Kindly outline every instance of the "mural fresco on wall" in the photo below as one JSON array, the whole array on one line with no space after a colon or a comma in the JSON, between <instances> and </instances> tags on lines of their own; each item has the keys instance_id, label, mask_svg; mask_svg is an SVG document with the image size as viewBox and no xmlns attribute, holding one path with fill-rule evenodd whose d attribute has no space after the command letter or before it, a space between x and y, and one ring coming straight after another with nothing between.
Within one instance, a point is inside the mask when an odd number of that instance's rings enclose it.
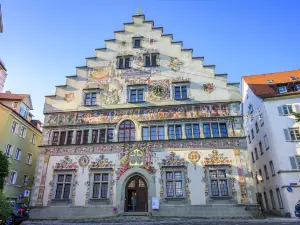
<instances>
[{"instance_id":1,"label":"mural fresco on wall","mask_svg":"<svg viewBox=\"0 0 300 225\"><path fill-rule=\"evenodd\" d=\"M185 183L185 191L187 200L190 200L190 193L189 184L191 181L188 177L188 172L187 168L188 166L188 162L183 158L182 158L174 152L170 152L169 155L168 155L158 163L160 170L161 177L159 181L160 183L160 199L163 199L165 187L163 186L165 185L164 182L165 178L163 177L164 175L163 168L170 168L179 167L183 167L183 172Z\"/></svg>"},{"instance_id":2,"label":"mural fresco on wall","mask_svg":"<svg viewBox=\"0 0 300 225\"><path fill-rule=\"evenodd\" d=\"M89 80L92 81L98 82L99 81L107 80L109 79L109 75L111 68L107 67L98 67L100 68L96 68L90 69L89 74Z\"/></svg>"},{"instance_id":3,"label":"mural fresco on wall","mask_svg":"<svg viewBox=\"0 0 300 225\"><path fill-rule=\"evenodd\" d=\"M109 161L108 158L105 158L105 155L101 154L95 161L91 161L91 163L88 168L89 168L89 172L88 181L85 182L86 187L87 185L86 200L87 205L89 202L90 197L90 193L91 185L90 178L92 174L92 169L106 169L110 171L110 180L109 178L110 183L109 196L111 203L113 200L113 193L114 195L113 189L115 182L114 176L115 172L115 168L114 170L115 164L114 165L113 161Z\"/></svg>"},{"instance_id":4,"label":"mural fresco on wall","mask_svg":"<svg viewBox=\"0 0 300 225\"><path fill-rule=\"evenodd\" d=\"M171 70L175 71L179 71L183 65L183 63L179 58L175 57L170 57L169 61L169 65L168 65Z\"/></svg>"},{"instance_id":5,"label":"mural fresco on wall","mask_svg":"<svg viewBox=\"0 0 300 225\"><path fill-rule=\"evenodd\" d=\"M205 92L212 93L216 88L214 84L212 83L205 83L207 84L203 84L203 88Z\"/></svg>"},{"instance_id":6,"label":"mural fresco on wall","mask_svg":"<svg viewBox=\"0 0 300 225\"><path fill-rule=\"evenodd\" d=\"M161 151L165 151L165 149L183 149L181 148L193 149L206 148L211 149L246 148L247 146L246 140L243 138L239 139L231 140L226 139L222 140L221 139L215 140L191 140L171 141L169 140L165 142L164 141L160 142L151 142L153 143L144 142L136 143L135 145L137 149L147 146L151 151L155 151L159 152ZM102 153L117 152L121 152L125 151L125 147L123 143L112 143L108 144L98 144L93 146L89 146L83 147L82 146L76 147L46 147L44 151L46 154L51 155L70 154L74 154L78 153L82 154L93 153Z\"/></svg>"},{"instance_id":7,"label":"mural fresco on wall","mask_svg":"<svg viewBox=\"0 0 300 225\"><path fill-rule=\"evenodd\" d=\"M168 80L149 80L148 87L148 99L149 101L162 100L169 100L170 98L170 81Z\"/></svg>"},{"instance_id":8,"label":"mural fresco on wall","mask_svg":"<svg viewBox=\"0 0 300 225\"><path fill-rule=\"evenodd\" d=\"M193 119L207 117L220 117L237 116L241 116L241 113L239 109L239 104L235 103L230 104L215 104L183 106L179 106L160 108L146 108L126 109L116 110L98 111L84 112L62 113L58 113L54 114L46 115L46 120L45 126L54 125L71 125L109 123L116 123L123 119L133 119L139 121L163 120L182 119Z\"/></svg>"},{"instance_id":9,"label":"mural fresco on wall","mask_svg":"<svg viewBox=\"0 0 300 225\"><path fill-rule=\"evenodd\" d=\"M69 156L65 156L64 159L54 165L52 169L53 169L52 174L52 179L49 184L50 188L50 190L48 198L48 205L51 204L51 200L53 199L53 187L55 182L55 178L57 174L56 172L59 171L64 171L68 170L72 172L73 176L72 182L71 199L71 204L74 204L76 193L76 186L78 186L77 176L78 174L78 166L77 162L72 160Z\"/></svg>"},{"instance_id":10,"label":"mural fresco on wall","mask_svg":"<svg viewBox=\"0 0 300 225\"><path fill-rule=\"evenodd\" d=\"M199 153L195 151L191 151L188 155L188 159L192 162L194 166L194 170L196 170L196 167L197 163L200 159L200 155Z\"/></svg>"},{"instance_id":11,"label":"mural fresco on wall","mask_svg":"<svg viewBox=\"0 0 300 225\"><path fill-rule=\"evenodd\" d=\"M209 156L209 157L204 158L203 162L202 160L202 165L204 166L211 165L226 164L230 165L232 164L232 160L227 157L224 157L223 154L218 154L220 153L216 150L213 150L211 155L210 153Z\"/></svg>"},{"instance_id":12,"label":"mural fresco on wall","mask_svg":"<svg viewBox=\"0 0 300 225\"><path fill-rule=\"evenodd\" d=\"M71 102L74 98L75 96L73 92L71 93L65 93L64 100L68 102Z\"/></svg>"},{"instance_id":13,"label":"mural fresco on wall","mask_svg":"<svg viewBox=\"0 0 300 225\"><path fill-rule=\"evenodd\" d=\"M150 146L146 144L125 144L123 150L120 154L120 166L117 170L116 172L117 178L115 179L119 180L119 179L125 172L131 168L135 167L139 167L144 169L150 173L155 173L155 169L153 165L153 159L154 153L150 151Z\"/></svg>"}]
</instances>

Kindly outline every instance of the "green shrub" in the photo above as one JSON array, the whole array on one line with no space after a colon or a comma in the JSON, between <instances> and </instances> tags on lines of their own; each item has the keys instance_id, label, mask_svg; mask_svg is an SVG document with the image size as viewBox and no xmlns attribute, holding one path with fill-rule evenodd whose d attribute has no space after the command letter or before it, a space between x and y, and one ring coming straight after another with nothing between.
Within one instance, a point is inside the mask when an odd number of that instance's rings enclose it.
<instances>
[{"instance_id":1,"label":"green shrub","mask_svg":"<svg viewBox=\"0 0 300 225\"><path fill-rule=\"evenodd\" d=\"M12 209L11 202L8 200L7 200L3 193L0 192L0 218L3 219L8 219L13 211L13 207Z\"/></svg>"}]
</instances>

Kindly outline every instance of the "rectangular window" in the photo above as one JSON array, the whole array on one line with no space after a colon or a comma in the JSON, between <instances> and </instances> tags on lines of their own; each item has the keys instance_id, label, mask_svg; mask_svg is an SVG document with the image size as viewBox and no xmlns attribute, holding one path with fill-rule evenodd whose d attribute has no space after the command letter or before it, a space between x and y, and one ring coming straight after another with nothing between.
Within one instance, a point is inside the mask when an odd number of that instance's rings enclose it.
<instances>
[{"instance_id":1,"label":"rectangular window","mask_svg":"<svg viewBox=\"0 0 300 225\"><path fill-rule=\"evenodd\" d=\"M219 124L220 128L220 131L221 137L228 137L227 130L227 128L226 123L221 123Z\"/></svg>"},{"instance_id":2,"label":"rectangular window","mask_svg":"<svg viewBox=\"0 0 300 225\"><path fill-rule=\"evenodd\" d=\"M105 143L106 139L106 129L101 129L100 132L100 143Z\"/></svg>"},{"instance_id":3,"label":"rectangular window","mask_svg":"<svg viewBox=\"0 0 300 225\"><path fill-rule=\"evenodd\" d=\"M12 130L11 131L16 134L18 133L18 123L15 121L13 121L12 124Z\"/></svg>"},{"instance_id":4,"label":"rectangular window","mask_svg":"<svg viewBox=\"0 0 300 225\"><path fill-rule=\"evenodd\" d=\"M164 126L159 126L158 129L158 140L164 140L165 138L165 131Z\"/></svg>"},{"instance_id":5,"label":"rectangular window","mask_svg":"<svg viewBox=\"0 0 300 225\"><path fill-rule=\"evenodd\" d=\"M211 193L213 197L224 196L229 196L228 185L228 183L225 170L219 169L221 170L211 170L209 171L209 175L211 187Z\"/></svg>"},{"instance_id":6,"label":"rectangular window","mask_svg":"<svg viewBox=\"0 0 300 225\"><path fill-rule=\"evenodd\" d=\"M283 204L280 191L277 187L276 192L277 198L280 210L281 209L283 209L283 207L284 209Z\"/></svg>"},{"instance_id":7,"label":"rectangular window","mask_svg":"<svg viewBox=\"0 0 300 225\"><path fill-rule=\"evenodd\" d=\"M17 172L15 171L11 171L9 179L9 184L15 184L17 179Z\"/></svg>"},{"instance_id":8,"label":"rectangular window","mask_svg":"<svg viewBox=\"0 0 300 225\"><path fill-rule=\"evenodd\" d=\"M150 127L150 140L157 140L157 128L155 127Z\"/></svg>"},{"instance_id":9,"label":"rectangular window","mask_svg":"<svg viewBox=\"0 0 300 225\"><path fill-rule=\"evenodd\" d=\"M27 128L25 126L21 125L20 130L20 136L23 138L27 137L26 136Z\"/></svg>"},{"instance_id":10,"label":"rectangular window","mask_svg":"<svg viewBox=\"0 0 300 225\"><path fill-rule=\"evenodd\" d=\"M269 161L270 171L271 169L272 176L275 176L276 175L273 163L272 161Z\"/></svg>"},{"instance_id":11,"label":"rectangular window","mask_svg":"<svg viewBox=\"0 0 300 225\"><path fill-rule=\"evenodd\" d=\"M181 125L176 125L175 128L176 139L182 139L182 129Z\"/></svg>"},{"instance_id":12,"label":"rectangular window","mask_svg":"<svg viewBox=\"0 0 300 225\"><path fill-rule=\"evenodd\" d=\"M258 154L257 148L255 146L255 152L256 160L258 160L259 159Z\"/></svg>"},{"instance_id":13,"label":"rectangular window","mask_svg":"<svg viewBox=\"0 0 300 225\"><path fill-rule=\"evenodd\" d=\"M96 105L96 93L86 93L85 104L86 105Z\"/></svg>"},{"instance_id":14,"label":"rectangular window","mask_svg":"<svg viewBox=\"0 0 300 225\"><path fill-rule=\"evenodd\" d=\"M260 140L259 145L259 147L261 155L263 155L264 152L263 151L262 142Z\"/></svg>"},{"instance_id":15,"label":"rectangular window","mask_svg":"<svg viewBox=\"0 0 300 225\"><path fill-rule=\"evenodd\" d=\"M268 169L267 171L267 167L268 166L264 165L264 169L266 180L270 179L269 178Z\"/></svg>"},{"instance_id":16,"label":"rectangular window","mask_svg":"<svg viewBox=\"0 0 300 225\"><path fill-rule=\"evenodd\" d=\"M83 135L83 144L87 144L88 142L89 134L89 130L84 130Z\"/></svg>"},{"instance_id":17,"label":"rectangular window","mask_svg":"<svg viewBox=\"0 0 300 225\"><path fill-rule=\"evenodd\" d=\"M100 143L106 143L106 142L108 143L113 142L113 129L100 129Z\"/></svg>"},{"instance_id":18,"label":"rectangular window","mask_svg":"<svg viewBox=\"0 0 300 225\"><path fill-rule=\"evenodd\" d=\"M134 39L134 48L140 48L141 46L141 39Z\"/></svg>"},{"instance_id":19,"label":"rectangular window","mask_svg":"<svg viewBox=\"0 0 300 225\"><path fill-rule=\"evenodd\" d=\"M18 102L14 102L12 103L12 107L16 112L18 107Z\"/></svg>"},{"instance_id":20,"label":"rectangular window","mask_svg":"<svg viewBox=\"0 0 300 225\"><path fill-rule=\"evenodd\" d=\"M269 148L269 144L267 135L265 135L264 138L264 142L266 150L270 149Z\"/></svg>"},{"instance_id":21,"label":"rectangular window","mask_svg":"<svg viewBox=\"0 0 300 225\"><path fill-rule=\"evenodd\" d=\"M278 92L281 93L286 93L287 91L287 87L285 86L282 86L278 87Z\"/></svg>"},{"instance_id":22,"label":"rectangular window","mask_svg":"<svg viewBox=\"0 0 300 225\"><path fill-rule=\"evenodd\" d=\"M26 119L27 119L29 111L28 113L28 111L27 107L22 103L21 102L20 109L20 115Z\"/></svg>"},{"instance_id":23,"label":"rectangular window","mask_svg":"<svg viewBox=\"0 0 300 225\"><path fill-rule=\"evenodd\" d=\"M97 143L98 141L98 130L92 130L92 143Z\"/></svg>"},{"instance_id":24,"label":"rectangular window","mask_svg":"<svg viewBox=\"0 0 300 225\"><path fill-rule=\"evenodd\" d=\"M55 199L70 199L71 188L72 180L72 174L59 174L57 175L56 190L55 195Z\"/></svg>"},{"instance_id":25,"label":"rectangular window","mask_svg":"<svg viewBox=\"0 0 300 225\"><path fill-rule=\"evenodd\" d=\"M275 209L276 209L276 205L274 197L273 192L271 189L269 192L272 205L272 208Z\"/></svg>"},{"instance_id":26,"label":"rectangular window","mask_svg":"<svg viewBox=\"0 0 300 225\"><path fill-rule=\"evenodd\" d=\"M67 139L67 145L68 145L72 144L73 136L73 131L69 130L68 132Z\"/></svg>"},{"instance_id":27,"label":"rectangular window","mask_svg":"<svg viewBox=\"0 0 300 225\"><path fill-rule=\"evenodd\" d=\"M64 145L66 136L66 131L61 131L60 134L60 139L59 137L60 141L59 139L59 145Z\"/></svg>"},{"instance_id":28,"label":"rectangular window","mask_svg":"<svg viewBox=\"0 0 300 225\"><path fill-rule=\"evenodd\" d=\"M204 138L210 138L211 137L210 124L203 124L203 126Z\"/></svg>"},{"instance_id":29,"label":"rectangular window","mask_svg":"<svg viewBox=\"0 0 300 225\"><path fill-rule=\"evenodd\" d=\"M144 89L130 89L130 102L143 102L144 100Z\"/></svg>"},{"instance_id":30,"label":"rectangular window","mask_svg":"<svg viewBox=\"0 0 300 225\"><path fill-rule=\"evenodd\" d=\"M299 170L300 168L300 156L295 156L296 161L298 168Z\"/></svg>"},{"instance_id":31,"label":"rectangular window","mask_svg":"<svg viewBox=\"0 0 300 225\"><path fill-rule=\"evenodd\" d=\"M190 124L186 124L185 126L186 138L190 139L193 138L192 129L192 125Z\"/></svg>"},{"instance_id":32,"label":"rectangular window","mask_svg":"<svg viewBox=\"0 0 300 225\"><path fill-rule=\"evenodd\" d=\"M248 137L248 143L251 144L251 139L249 134Z\"/></svg>"},{"instance_id":33,"label":"rectangular window","mask_svg":"<svg viewBox=\"0 0 300 225\"><path fill-rule=\"evenodd\" d=\"M251 131L252 139L254 139L254 132L252 128Z\"/></svg>"},{"instance_id":34,"label":"rectangular window","mask_svg":"<svg viewBox=\"0 0 300 225\"><path fill-rule=\"evenodd\" d=\"M118 69L126 69L130 68L130 56L124 56L122 57L118 57L117 66Z\"/></svg>"},{"instance_id":35,"label":"rectangular window","mask_svg":"<svg viewBox=\"0 0 300 225\"><path fill-rule=\"evenodd\" d=\"M269 210L269 206L268 199L266 192L264 192L265 206L267 207L264 207L268 210Z\"/></svg>"},{"instance_id":36,"label":"rectangular window","mask_svg":"<svg viewBox=\"0 0 300 225\"><path fill-rule=\"evenodd\" d=\"M166 171L166 196L169 197L183 197L183 176L182 171Z\"/></svg>"},{"instance_id":37,"label":"rectangular window","mask_svg":"<svg viewBox=\"0 0 300 225\"><path fill-rule=\"evenodd\" d=\"M107 142L109 143L113 142L113 129L107 129Z\"/></svg>"},{"instance_id":38,"label":"rectangular window","mask_svg":"<svg viewBox=\"0 0 300 225\"><path fill-rule=\"evenodd\" d=\"M300 133L299 128L289 128L289 133L292 141L293 140L300 140Z\"/></svg>"},{"instance_id":39,"label":"rectangular window","mask_svg":"<svg viewBox=\"0 0 300 225\"><path fill-rule=\"evenodd\" d=\"M175 86L175 98L176 100L181 99L187 99L187 86L185 85L183 86Z\"/></svg>"},{"instance_id":40,"label":"rectangular window","mask_svg":"<svg viewBox=\"0 0 300 225\"><path fill-rule=\"evenodd\" d=\"M295 86L295 90L299 91L300 89L300 84L296 84Z\"/></svg>"},{"instance_id":41,"label":"rectangular window","mask_svg":"<svg viewBox=\"0 0 300 225\"><path fill-rule=\"evenodd\" d=\"M12 155L13 150L13 146L9 144L6 146L6 150L5 155L9 157Z\"/></svg>"},{"instance_id":42,"label":"rectangular window","mask_svg":"<svg viewBox=\"0 0 300 225\"><path fill-rule=\"evenodd\" d=\"M214 137L219 137L219 127L218 123L211 123L212 135Z\"/></svg>"},{"instance_id":43,"label":"rectangular window","mask_svg":"<svg viewBox=\"0 0 300 225\"><path fill-rule=\"evenodd\" d=\"M32 134L32 136L30 140L30 143L35 144L36 142L36 134Z\"/></svg>"},{"instance_id":44,"label":"rectangular window","mask_svg":"<svg viewBox=\"0 0 300 225\"><path fill-rule=\"evenodd\" d=\"M93 187L92 198L97 198L104 199L108 198L108 188L109 174L107 173L103 173L99 174L93 174Z\"/></svg>"},{"instance_id":45,"label":"rectangular window","mask_svg":"<svg viewBox=\"0 0 300 225\"><path fill-rule=\"evenodd\" d=\"M142 130L142 140L149 140L149 128L147 127L143 127Z\"/></svg>"},{"instance_id":46,"label":"rectangular window","mask_svg":"<svg viewBox=\"0 0 300 225\"><path fill-rule=\"evenodd\" d=\"M27 160L27 164L31 165L32 163L32 154L30 153L28 153Z\"/></svg>"},{"instance_id":47,"label":"rectangular window","mask_svg":"<svg viewBox=\"0 0 300 225\"><path fill-rule=\"evenodd\" d=\"M263 182L263 178L261 169L259 169L259 174L260 182Z\"/></svg>"},{"instance_id":48,"label":"rectangular window","mask_svg":"<svg viewBox=\"0 0 300 225\"><path fill-rule=\"evenodd\" d=\"M253 152L251 152L252 161L254 164L255 161Z\"/></svg>"},{"instance_id":49,"label":"rectangular window","mask_svg":"<svg viewBox=\"0 0 300 225\"><path fill-rule=\"evenodd\" d=\"M281 107L280 106L281 110L279 109L279 115L290 115L294 112L293 111L292 105L283 105Z\"/></svg>"},{"instance_id":50,"label":"rectangular window","mask_svg":"<svg viewBox=\"0 0 300 225\"><path fill-rule=\"evenodd\" d=\"M52 143L52 145L58 145L58 144L59 138L58 140L59 136L59 132L53 132Z\"/></svg>"},{"instance_id":51,"label":"rectangular window","mask_svg":"<svg viewBox=\"0 0 300 225\"><path fill-rule=\"evenodd\" d=\"M76 136L76 143L77 145L81 144L82 132L83 131L77 131Z\"/></svg>"},{"instance_id":52,"label":"rectangular window","mask_svg":"<svg viewBox=\"0 0 300 225\"><path fill-rule=\"evenodd\" d=\"M151 67L158 66L158 54L156 53L152 54L154 53L150 54L148 54L144 55L145 68L146 67Z\"/></svg>"},{"instance_id":53,"label":"rectangular window","mask_svg":"<svg viewBox=\"0 0 300 225\"><path fill-rule=\"evenodd\" d=\"M21 153L22 155L21 149L17 148L16 151L15 156L15 160L16 160L20 161L21 159Z\"/></svg>"},{"instance_id":54,"label":"rectangular window","mask_svg":"<svg viewBox=\"0 0 300 225\"><path fill-rule=\"evenodd\" d=\"M259 127L257 122L255 123L256 133L260 132L259 131Z\"/></svg>"},{"instance_id":55,"label":"rectangular window","mask_svg":"<svg viewBox=\"0 0 300 225\"><path fill-rule=\"evenodd\" d=\"M23 181L23 185L26 186L27 186L29 180L29 176L28 175L24 175Z\"/></svg>"},{"instance_id":56,"label":"rectangular window","mask_svg":"<svg viewBox=\"0 0 300 225\"><path fill-rule=\"evenodd\" d=\"M169 125L168 128L168 138L171 140L175 139L175 130L173 125Z\"/></svg>"}]
</instances>

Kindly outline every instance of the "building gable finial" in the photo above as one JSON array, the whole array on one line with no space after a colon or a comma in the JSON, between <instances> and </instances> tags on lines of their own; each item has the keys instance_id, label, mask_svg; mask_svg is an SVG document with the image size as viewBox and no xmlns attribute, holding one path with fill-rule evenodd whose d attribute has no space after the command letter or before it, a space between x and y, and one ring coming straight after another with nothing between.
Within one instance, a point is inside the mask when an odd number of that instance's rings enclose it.
<instances>
[{"instance_id":1,"label":"building gable finial","mask_svg":"<svg viewBox=\"0 0 300 225\"><path fill-rule=\"evenodd\" d=\"M136 11L137 11L137 15L141 15L140 14L142 10L140 6L139 6Z\"/></svg>"}]
</instances>

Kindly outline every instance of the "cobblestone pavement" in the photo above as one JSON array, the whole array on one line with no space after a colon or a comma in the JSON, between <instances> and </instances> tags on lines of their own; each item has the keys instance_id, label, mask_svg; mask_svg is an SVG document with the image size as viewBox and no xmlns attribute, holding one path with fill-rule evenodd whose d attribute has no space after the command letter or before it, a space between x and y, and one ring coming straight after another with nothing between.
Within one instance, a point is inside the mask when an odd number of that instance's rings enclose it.
<instances>
[{"instance_id":1,"label":"cobblestone pavement","mask_svg":"<svg viewBox=\"0 0 300 225\"><path fill-rule=\"evenodd\" d=\"M300 219L296 218L287 219L285 218L275 218L262 220L248 219L199 219L177 218L157 218L139 217L133 218L135 217L115 217L113 218L100 219L80 220L62 220L40 221L27 221L21 224L24 225L81 225L79 224L88 225L148 225L200 225L258 225L265 224L276 225L287 224L296 225L300 225Z\"/></svg>"}]
</instances>

